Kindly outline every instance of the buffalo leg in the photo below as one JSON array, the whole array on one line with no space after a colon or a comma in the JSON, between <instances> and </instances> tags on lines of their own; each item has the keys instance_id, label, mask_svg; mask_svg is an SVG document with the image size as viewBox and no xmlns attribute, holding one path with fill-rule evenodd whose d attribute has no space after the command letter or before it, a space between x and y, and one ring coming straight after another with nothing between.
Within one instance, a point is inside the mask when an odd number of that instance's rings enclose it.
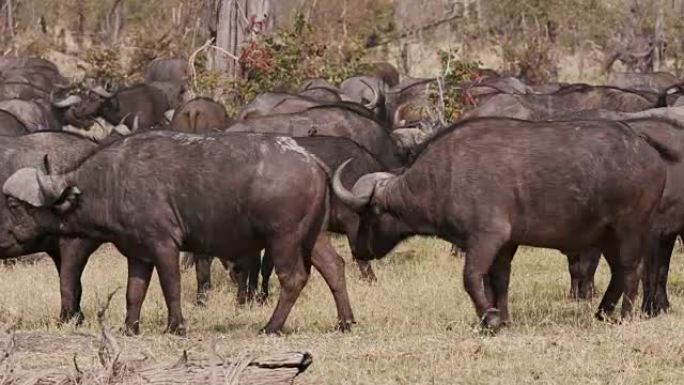
<instances>
[{"instance_id":1,"label":"buffalo leg","mask_svg":"<svg viewBox=\"0 0 684 385\"><path fill-rule=\"evenodd\" d=\"M208 292L212 289L211 276L211 265L213 261L213 256L194 254L193 259L194 259L197 284L196 304L199 306L206 306L208 299Z\"/></svg>"},{"instance_id":2,"label":"buffalo leg","mask_svg":"<svg viewBox=\"0 0 684 385\"><path fill-rule=\"evenodd\" d=\"M474 305L478 316L481 320L481 326L485 329L496 331L501 327L501 319L499 310L494 307L494 305L487 296L487 286L485 282L486 275L488 274L498 252L500 243L493 239L489 237L474 240L470 242L466 256L464 272L464 286Z\"/></svg>"},{"instance_id":3,"label":"buffalo leg","mask_svg":"<svg viewBox=\"0 0 684 385\"><path fill-rule=\"evenodd\" d=\"M571 280L570 297L576 300L586 300L590 299L595 295L594 276L600 260L601 253L600 249L594 248L580 252L566 252Z\"/></svg>"},{"instance_id":4,"label":"buffalo leg","mask_svg":"<svg viewBox=\"0 0 684 385\"><path fill-rule=\"evenodd\" d=\"M277 304L275 309L270 319L263 330L267 334L279 334L293 306L302 290L309 278L311 266L311 260L306 260L302 254L300 245L294 243L289 239L270 242L266 252L271 255L273 262L281 287Z\"/></svg>"},{"instance_id":5,"label":"buffalo leg","mask_svg":"<svg viewBox=\"0 0 684 385\"><path fill-rule=\"evenodd\" d=\"M338 316L338 328L342 331L349 331L354 320L346 285L345 268L345 264L344 260L334 249L327 234L321 233L318 237L312 255L312 262L314 267L320 272L331 291L336 304Z\"/></svg>"},{"instance_id":6,"label":"buffalo leg","mask_svg":"<svg viewBox=\"0 0 684 385\"><path fill-rule=\"evenodd\" d=\"M644 296L641 310L651 316L655 316L662 312L666 312L669 308L669 303L667 293L667 282L672 251L676 240L676 235L668 235L653 241L651 247L650 253L647 258L647 270L643 276Z\"/></svg>"},{"instance_id":7,"label":"buffalo leg","mask_svg":"<svg viewBox=\"0 0 684 385\"><path fill-rule=\"evenodd\" d=\"M132 257L128 257L128 278L126 300L127 311L124 328L124 332L128 335L136 335L140 333L139 324L141 308L149 285L154 265Z\"/></svg>"},{"instance_id":8,"label":"buffalo leg","mask_svg":"<svg viewBox=\"0 0 684 385\"><path fill-rule=\"evenodd\" d=\"M162 247L156 248L155 265L168 311L167 327L166 332L178 335L185 335L186 333L181 307L180 266L178 258L178 251L171 247Z\"/></svg>"},{"instance_id":9,"label":"buffalo leg","mask_svg":"<svg viewBox=\"0 0 684 385\"><path fill-rule=\"evenodd\" d=\"M267 249L263 257L261 264L261 276L262 280L261 287L261 292L258 297L258 300L263 303L268 298L269 292L269 286L270 278L274 268L272 258Z\"/></svg>"},{"instance_id":10,"label":"buffalo leg","mask_svg":"<svg viewBox=\"0 0 684 385\"><path fill-rule=\"evenodd\" d=\"M74 318L77 324L81 323L83 319L83 315L80 307L82 292L81 276L91 254L96 250L101 243L77 238L61 238L59 241L59 254L60 258L59 271L61 304L60 317L60 322L66 322Z\"/></svg>"},{"instance_id":11,"label":"buffalo leg","mask_svg":"<svg viewBox=\"0 0 684 385\"><path fill-rule=\"evenodd\" d=\"M506 245L500 250L489 272L489 282L494 295L494 302L500 314L502 324L506 325L510 323L510 315L508 307L508 294L511 270L511 263L514 255L517 250L517 246L513 245L510 246Z\"/></svg>"},{"instance_id":12,"label":"buffalo leg","mask_svg":"<svg viewBox=\"0 0 684 385\"><path fill-rule=\"evenodd\" d=\"M623 238L620 247L620 259L621 269L623 273L623 295L621 313L622 319L630 319L633 315L633 308L637 298L639 285L643 269L643 262L647 253L649 236L641 234L633 234Z\"/></svg>"}]
</instances>

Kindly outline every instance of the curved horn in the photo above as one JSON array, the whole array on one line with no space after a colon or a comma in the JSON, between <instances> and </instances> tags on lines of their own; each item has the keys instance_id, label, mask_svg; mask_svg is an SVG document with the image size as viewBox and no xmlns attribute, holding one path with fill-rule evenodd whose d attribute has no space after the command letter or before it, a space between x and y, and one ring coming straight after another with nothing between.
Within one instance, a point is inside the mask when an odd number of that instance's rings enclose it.
<instances>
[{"instance_id":1,"label":"curved horn","mask_svg":"<svg viewBox=\"0 0 684 385\"><path fill-rule=\"evenodd\" d=\"M336 170L333 176L332 187L335 194L344 204L356 211L360 210L370 202L370 197L357 197L342 184L341 179L341 174L344 168L354 159L350 158L340 165Z\"/></svg>"},{"instance_id":2,"label":"curved horn","mask_svg":"<svg viewBox=\"0 0 684 385\"><path fill-rule=\"evenodd\" d=\"M101 86L98 86L90 90L94 93L105 98L110 98L114 96L114 94L107 91Z\"/></svg>"},{"instance_id":3,"label":"curved horn","mask_svg":"<svg viewBox=\"0 0 684 385\"><path fill-rule=\"evenodd\" d=\"M132 127L131 132L136 132L138 130L139 126L139 117L137 114L134 118L133 124Z\"/></svg>"},{"instance_id":4,"label":"curved horn","mask_svg":"<svg viewBox=\"0 0 684 385\"><path fill-rule=\"evenodd\" d=\"M81 103L82 100L80 96L76 95L71 95L66 98L60 101L54 101L52 102L53 106L57 107L58 108L64 108L72 106Z\"/></svg>"},{"instance_id":5,"label":"curved horn","mask_svg":"<svg viewBox=\"0 0 684 385\"><path fill-rule=\"evenodd\" d=\"M372 90L374 97L373 95L373 100L369 103L365 105L365 107L371 110L377 107L380 98L378 90L374 87L373 87L367 82L363 79L359 79L360 81Z\"/></svg>"},{"instance_id":6,"label":"curved horn","mask_svg":"<svg viewBox=\"0 0 684 385\"><path fill-rule=\"evenodd\" d=\"M67 185L65 180L61 177L56 177L47 175L41 171L36 174L38 184L45 200L46 205L51 205L55 202L60 198L68 186Z\"/></svg>"}]
</instances>

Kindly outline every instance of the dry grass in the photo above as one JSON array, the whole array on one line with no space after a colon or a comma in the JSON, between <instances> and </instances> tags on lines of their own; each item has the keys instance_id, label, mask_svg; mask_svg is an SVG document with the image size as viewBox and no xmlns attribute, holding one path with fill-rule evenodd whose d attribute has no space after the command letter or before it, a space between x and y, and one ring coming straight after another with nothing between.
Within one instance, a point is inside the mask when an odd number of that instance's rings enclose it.
<instances>
[{"instance_id":1,"label":"dry grass","mask_svg":"<svg viewBox=\"0 0 684 385\"><path fill-rule=\"evenodd\" d=\"M522 249L514 262L511 292L511 305L515 324L495 337L482 337L477 333L473 309L462 287L462 261L450 256L448 244L430 239L415 239L375 266L380 280L373 286L362 283L353 269L349 269L350 292L358 324L350 335L333 332L335 316L332 299L319 275L315 273L288 320L284 337L273 338L257 334L273 309L273 302L265 307L237 308L234 299L235 290L217 266L214 272L215 290L206 309L194 307L194 274L186 272L183 277L184 310L190 332L186 339L161 334L165 324L166 312L158 283L154 281L143 310L143 337L118 339L127 356L138 358L146 355L160 361L174 361L185 348L195 358L206 357L214 344L222 356L244 351L260 352L307 349L314 354L314 364L298 381L304 384L634 384L680 383L684 377L684 332L681 327L684 291L680 255L674 257L671 292L674 309L671 314L651 320L638 320L626 325L610 325L594 321L592 316L597 304L575 303L567 299L568 276L564 259L556 252L537 249ZM95 365L98 332L95 317L98 302L115 288L125 284L125 262L111 247L105 247L95 255L84 275L86 324L81 328L56 326L59 299L57 277L50 263L0 269L0 324L18 326L18 352L14 360L23 368L71 367L75 353L82 368ZM110 310L110 325L122 325L124 313L124 295L118 294ZM604 288L607 283L607 267L602 263L597 286Z\"/></svg>"}]
</instances>

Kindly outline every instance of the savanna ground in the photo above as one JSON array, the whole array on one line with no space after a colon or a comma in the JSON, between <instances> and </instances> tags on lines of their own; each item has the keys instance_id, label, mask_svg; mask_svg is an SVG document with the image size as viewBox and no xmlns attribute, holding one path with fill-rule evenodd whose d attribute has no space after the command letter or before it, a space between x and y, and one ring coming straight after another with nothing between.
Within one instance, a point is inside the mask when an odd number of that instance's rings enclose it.
<instances>
[{"instance_id":1,"label":"savanna ground","mask_svg":"<svg viewBox=\"0 0 684 385\"><path fill-rule=\"evenodd\" d=\"M269 337L258 334L274 307L274 300L263 307L237 307L234 288L217 262L213 272L215 287L206 309L193 306L195 284L193 271L183 273L183 308L189 329L187 339L163 334L167 312L156 276L143 308L143 336L132 338L116 335L126 358L149 357L161 362L174 363L185 349L192 359L208 358L215 350L222 358L250 352L305 350L312 352L315 362L296 382L300 384L663 384L684 382L684 331L682 327L684 296L681 254L674 255L670 287L672 312L652 320L641 319L621 326L594 321L593 314L598 303L577 303L567 298L569 281L565 259L555 251L525 248L519 251L514 262L510 299L514 324L493 338L479 335L473 308L462 286L463 260L450 256L448 244L428 238L409 240L387 258L375 264L380 281L372 285L361 282L355 269L348 264L348 281L352 303L358 323L350 334L333 331L335 312L332 298L318 273L314 273L288 320L284 337ZM80 367L98 366L96 355L99 344L99 329L95 315L106 295L126 282L125 260L110 246L104 246L93 257L84 274L84 310L87 320L83 327L56 326L59 302L58 280L51 262L46 260L34 266L0 267L0 326L16 325L18 349L12 360L22 369L72 368L75 355ZM110 325L117 327L124 322L124 293L116 294L107 317ZM607 284L608 269L602 261L596 283L602 291ZM340 240L336 244L349 257Z\"/></svg>"}]
</instances>

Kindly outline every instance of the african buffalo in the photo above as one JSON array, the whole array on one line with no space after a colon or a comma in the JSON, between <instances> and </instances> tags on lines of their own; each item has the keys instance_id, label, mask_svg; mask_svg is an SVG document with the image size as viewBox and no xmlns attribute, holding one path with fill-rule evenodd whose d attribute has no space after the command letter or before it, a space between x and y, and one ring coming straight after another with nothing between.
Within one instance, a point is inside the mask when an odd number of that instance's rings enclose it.
<instances>
[{"instance_id":1,"label":"african buffalo","mask_svg":"<svg viewBox=\"0 0 684 385\"><path fill-rule=\"evenodd\" d=\"M293 138L298 144L321 160L329 169L334 170L346 160L350 158L354 159L343 175L343 181L350 183L367 173L386 171L387 167L361 146L349 139L337 137L316 136L310 137ZM359 216L337 199L333 199L330 207L328 227L327 231L346 235L349 245L353 247L358 229ZM248 266L233 265L236 271L232 275L245 282L238 282L240 291L246 290L246 293L238 292L238 302L244 302L252 298L257 289L258 274L255 274L254 269L259 269L259 257L249 260ZM198 285L198 303L206 302L206 293L211 287L211 281L210 268L212 260L206 257L195 261L188 257L184 262L188 265L195 263ZM269 280L273 267L271 259L269 254L265 254L263 263L261 267L262 277L260 300L266 299L269 292ZM371 282L377 280L369 261L356 260L358 264L362 278ZM334 260L341 260L341 265L345 264L335 252ZM224 267L228 267L224 262Z\"/></svg>"},{"instance_id":2,"label":"african buffalo","mask_svg":"<svg viewBox=\"0 0 684 385\"><path fill-rule=\"evenodd\" d=\"M225 131L232 132L249 132L272 133L295 137L301 137L319 135L328 136L345 137L350 139L362 146L389 168L398 168L404 163L400 152L392 139L388 130L379 122L369 117L360 114L357 110L343 106L335 105L331 106L317 106L298 113L265 116L246 121L236 121Z\"/></svg>"},{"instance_id":3,"label":"african buffalo","mask_svg":"<svg viewBox=\"0 0 684 385\"><path fill-rule=\"evenodd\" d=\"M657 142L663 138L638 133L621 123L605 121L537 122L490 118L461 121L427 142L415 162L400 175L377 173L364 175L354 185L352 191L347 190L340 178L346 164L337 169L333 178L333 189L338 198L359 213L361 221L354 251L358 258L369 259L383 257L402 240L414 234L435 235L467 249L464 273L465 287L485 328L495 330L510 320L508 309L508 291L511 261L519 244L573 251L599 246L607 257L613 273L597 315L600 319L611 314L623 293L622 316L629 317L637 294L640 268L647 247L648 231L666 182L666 163L677 156L666 150Z\"/></svg>"},{"instance_id":4,"label":"african buffalo","mask_svg":"<svg viewBox=\"0 0 684 385\"><path fill-rule=\"evenodd\" d=\"M188 62L186 59L178 58L169 58L165 59L159 58L152 61L149 65L144 77L145 83L160 82L176 82L183 83L187 81L188 75Z\"/></svg>"},{"instance_id":5,"label":"african buffalo","mask_svg":"<svg viewBox=\"0 0 684 385\"><path fill-rule=\"evenodd\" d=\"M112 124L122 123L129 127L133 127L134 121L138 120L139 128L143 130L161 126L165 121L164 113L170 108L166 95L155 87L145 84L141 84L119 90L113 94L100 87L95 88L83 97L73 95L66 99L72 101L67 105L66 101L59 101L58 105L68 107L72 119L80 123L82 128L89 127L95 117L100 116Z\"/></svg>"},{"instance_id":6,"label":"african buffalo","mask_svg":"<svg viewBox=\"0 0 684 385\"><path fill-rule=\"evenodd\" d=\"M321 105L321 102L302 96L293 94L272 92L266 92L258 95L249 103L241 108L235 116L235 120L248 120L256 118L275 114L294 113L303 111L311 107Z\"/></svg>"},{"instance_id":7,"label":"african buffalo","mask_svg":"<svg viewBox=\"0 0 684 385\"><path fill-rule=\"evenodd\" d=\"M298 92L298 95L306 98L314 100L319 102L330 103L334 103L344 101L339 91L334 90L329 88L319 87L312 87Z\"/></svg>"},{"instance_id":8,"label":"african buffalo","mask_svg":"<svg viewBox=\"0 0 684 385\"><path fill-rule=\"evenodd\" d=\"M345 80L340 84L340 88L342 95L346 96L348 100L362 105L368 109L374 111L376 117L381 121L387 121L387 114L385 104L385 94L389 87L382 79L374 76L355 76Z\"/></svg>"},{"instance_id":9,"label":"african buffalo","mask_svg":"<svg viewBox=\"0 0 684 385\"><path fill-rule=\"evenodd\" d=\"M670 260L675 240L678 235L684 235L684 162L667 162L667 182L652 224L651 233L652 240L646 272L643 280L644 284L644 295L642 310L651 316L670 309L667 293L667 283ZM681 152L684 148L684 125L680 119L676 120L661 113L650 117L643 117L624 120L624 124L640 134L659 138L659 142L664 143L672 152ZM569 256L569 265L572 285L571 290L580 289L579 298L588 298L593 286L594 274L601 255L599 251L591 249Z\"/></svg>"},{"instance_id":10,"label":"african buffalo","mask_svg":"<svg viewBox=\"0 0 684 385\"><path fill-rule=\"evenodd\" d=\"M0 110L0 136L18 136L30 133L27 128L18 118L8 111Z\"/></svg>"},{"instance_id":11,"label":"african buffalo","mask_svg":"<svg viewBox=\"0 0 684 385\"><path fill-rule=\"evenodd\" d=\"M608 84L619 88L660 93L672 86L683 82L672 74L665 72L644 73L628 72L614 72L609 76Z\"/></svg>"},{"instance_id":12,"label":"african buffalo","mask_svg":"<svg viewBox=\"0 0 684 385\"><path fill-rule=\"evenodd\" d=\"M372 75L380 79L389 87L393 87L399 84L400 79L400 75L398 71L395 66L389 63L385 62L380 62L373 65L373 71Z\"/></svg>"},{"instance_id":13,"label":"african buffalo","mask_svg":"<svg viewBox=\"0 0 684 385\"><path fill-rule=\"evenodd\" d=\"M464 118L481 117L505 117L532 120L547 120L556 119L559 114L575 111L602 109L623 112L636 112L660 106L661 100L655 95L650 96L635 92L611 87L580 85L567 86L552 94L527 94L523 95L507 94L497 94L473 110L466 113Z\"/></svg>"},{"instance_id":14,"label":"african buffalo","mask_svg":"<svg viewBox=\"0 0 684 385\"><path fill-rule=\"evenodd\" d=\"M211 132L213 130L222 130L229 126L231 121L223 105L208 98L201 97L190 100L176 110L170 124L170 128L176 131L198 134Z\"/></svg>"},{"instance_id":15,"label":"african buffalo","mask_svg":"<svg viewBox=\"0 0 684 385\"><path fill-rule=\"evenodd\" d=\"M8 112L15 116L26 128L30 132L49 130L57 131L61 129L62 125L62 121L55 113L50 103L43 99L24 100L22 99L12 99L0 101L0 110Z\"/></svg>"},{"instance_id":16,"label":"african buffalo","mask_svg":"<svg viewBox=\"0 0 684 385\"><path fill-rule=\"evenodd\" d=\"M157 270L168 309L168 331L183 334L185 329L180 303L180 273L178 255L180 250L227 256L238 256L266 248L273 259L281 285L280 297L272 316L265 328L267 334L280 331L294 303L308 280L311 265L318 259L311 251L324 225L329 194L326 170L316 159L289 138L249 134L221 134L200 136L168 131L150 131L110 143L83 160L69 171L61 174L48 174L37 168L23 168L14 173L4 184L3 192L18 203L13 209L15 228L24 230L26 238L35 239L42 235L78 236L103 242L112 242L128 259L127 313L125 327L129 332L138 333L140 310L153 270ZM336 301L341 329L348 328L353 319L344 283L344 271L323 270L335 274L326 277ZM66 270L64 258L60 271L65 276L79 276L79 269Z\"/></svg>"},{"instance_id":17,"label":"african buffalo","mask_svg":"<svg viewBox=\"0 0 684 385\"><path fill-rule=\"evenodd\" d=\"M60 319L64 321L71 318L82 319L80 307L81 288L80 280L70 275L67 266L84 264L88 257L100 243L77 238L35 236L30 227L22 226L16 214L18 203L14 198L1 195L0 200L0 258L11 258L39 252L46 252L55 263L62 282L60 289L62 302L60 314ZM26 167L49 167L54 172L64 172L94 150L96 146L93 142L76 135L60 132L44 131L16 137L0 137L0 180L3 182L19 169ZM46 154L50 160L50 166L43 165Z\"/></svg>"}]
</instances>

